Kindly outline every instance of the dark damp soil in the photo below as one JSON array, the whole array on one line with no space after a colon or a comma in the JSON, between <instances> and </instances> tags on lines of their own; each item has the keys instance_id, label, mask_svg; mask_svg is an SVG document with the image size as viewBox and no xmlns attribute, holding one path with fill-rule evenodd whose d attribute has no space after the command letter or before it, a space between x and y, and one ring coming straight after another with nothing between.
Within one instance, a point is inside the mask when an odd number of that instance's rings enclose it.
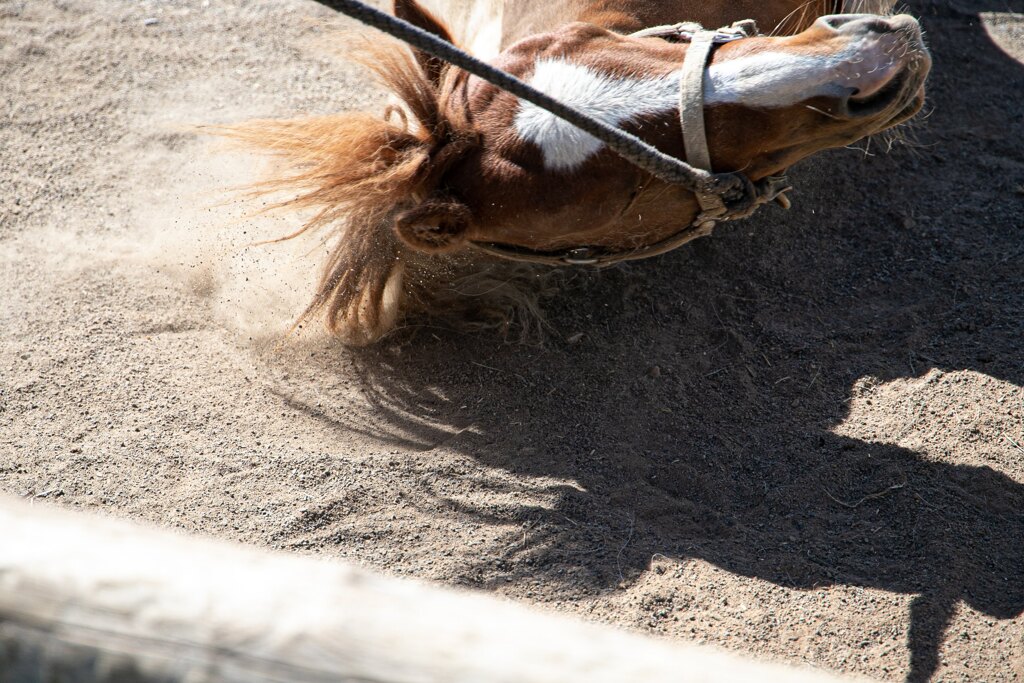
<instances>
[{"instance_id":1,"label":"dark damp soil","mask_svg":"<svg viewBox=\"0 0 1024 683\"><path fill-rule=\"evenodd\" d=\"M212 274L231 251L181 255L201 239L206 191L244 179L245 164L214 169L201 141L172 124L379 104L359 72L321 52L322 27L303 18L329 15L309 3L142 2L134 4L0 1L0 285L0 486L4 491L264 546L343 558L383 571L478 589L636 630L884 679L1010 681L1024 679L1024 5L1018 0L913 0L908 10L922 18L935 61L926 113L898 136L822 155L794 170L793 210L770 209L657 260L572 276L544 308L549 327L541 343L512 344L493 331L467 335L440 323L407 330L375 350L353 352L325 342L271 343L232 317L241 305ZM280 292L272 273L257 301L266 307Z\"/></svg>"}]
</instances>

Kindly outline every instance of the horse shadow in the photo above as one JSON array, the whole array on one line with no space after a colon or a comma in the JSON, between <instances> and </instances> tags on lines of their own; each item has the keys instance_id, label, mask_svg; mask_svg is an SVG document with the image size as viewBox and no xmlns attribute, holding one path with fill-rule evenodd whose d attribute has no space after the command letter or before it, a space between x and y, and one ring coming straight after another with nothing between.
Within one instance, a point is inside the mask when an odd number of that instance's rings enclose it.
<instances>
[{"instance_id":1,"label":"horse shadow","mask_svg":"<svg viewBox=\"0 0 1024 683\"><path fill-rule=\"evenodd\" d=\"M935 60L928 119L916 132L917 143L893 154L832 153L796 169L797 208L790 216L760 215L651 262L577 276L545 308L556 330L544 345L524 346L432 327L409 331L381 349L356 352L350 357L375 405L375 422L363 431L417 450L450 449L530 483L540 476L575 482L547 488L555 503L496 510L447 499L450 508L490 524L531 524L531 540L465 569L464 581L486 587L515 578L565 583L567 589L606 590L641 574L654 554L705 560L730 572L798 589L846 584L912 595L909 681L928 681L936 671L945 630L959 602L999 620L1024 613L1024 485L1019 481L1024 441L1011 434L993 446L989 463L963 462L955 443L940 442L943 458L896 445L922 418L940 434L946 429L924 399L910 399L906 416L895 416L870 440L836 433L851 416L850 403L889 381L911 379L922 392L947 380L945 372L968 370L1004 382L1019 427L1024 377L1024 293L1019 287L1024 150L1005 146L1006 139L1024 139L1024 109L1004 100L1007 92L1024 92L1024 69L996 47L979 27L977 12L1006 10L1004 2L910 2L928 30ZM324 416L346 429L359 429L328 409Z\"/></svg>"}]
</instances>

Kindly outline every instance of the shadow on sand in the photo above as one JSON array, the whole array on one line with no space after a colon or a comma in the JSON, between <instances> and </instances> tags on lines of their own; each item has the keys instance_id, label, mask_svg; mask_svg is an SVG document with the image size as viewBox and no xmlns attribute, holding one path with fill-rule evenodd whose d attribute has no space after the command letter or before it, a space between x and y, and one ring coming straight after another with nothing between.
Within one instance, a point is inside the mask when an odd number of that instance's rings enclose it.
<instances>
[{"instance_id":1,"label":"shadow on sand","mask_svg":"<svg viewBox=\"0 0 1024 683\"><path fill-rule=\"evenodd\" d=\"M531 520L530 544L505 553L520 578L602 589L639 575L654 554L706 560L731 572L798 589L837 584L870 587L912 595L909 681L927 681L936 670L942 637L959 601L999 620L1024 612L1024 485L990 467L950 464L895 445L899 432L866 441L836 435L859 382L913 378L937 382L942 372L969 369L1020 387L1024 382L1024 301L1020 265L1024 255L1024 146L1005 143L1024 139L1024 107L1005 99L1007 92L1024 92L1024 69L992 44L977 19L978 11L1006 11L1006 2L944 2L912 1L911 10L923 18L935 56L928 119L911 132L918 144L873 156L840 151L796 169L797 207L791 214L766 213L657 260L576 277L546 309L557 331L541 348L501 344L491 335L466 336L426 327L399 339L400 356L381 350L356 353L355 362L395 443L420 449L450 448L523 478L558 477L578 483L556 490L557 505L496 512L450 503L461 512L498 525ZM323 415L348 430L360 428L326 410ZM627 522L631 529L628 547L615 556ZM576 345L559 340L583 332Z\"/></svg>"}]
</instances>

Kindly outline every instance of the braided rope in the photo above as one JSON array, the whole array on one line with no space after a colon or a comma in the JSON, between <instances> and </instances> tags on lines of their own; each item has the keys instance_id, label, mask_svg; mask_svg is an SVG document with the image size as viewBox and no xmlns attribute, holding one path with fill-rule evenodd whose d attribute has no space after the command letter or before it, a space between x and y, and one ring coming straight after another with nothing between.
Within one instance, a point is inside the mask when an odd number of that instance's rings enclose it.
<instances>
[{"instance_id":1,"label":"braided rope","mask_svg":"<svg viewBox=\"0 0 1024 683\"><path fill-rule=\"evenodd\" d=\"M750 183L739 174L733 173L715 174L692 166L659 150L650 144L631 134L563 103L536 89L517 78L474 57L450 43L408 22L366 5L358 0L315 0L321 4L401 40L415 48L439 58L553 114L600 140L622 158L665 182L680 186L696 194L730 195L730 199L744 202Z\"/></svg>"}]
</instances>

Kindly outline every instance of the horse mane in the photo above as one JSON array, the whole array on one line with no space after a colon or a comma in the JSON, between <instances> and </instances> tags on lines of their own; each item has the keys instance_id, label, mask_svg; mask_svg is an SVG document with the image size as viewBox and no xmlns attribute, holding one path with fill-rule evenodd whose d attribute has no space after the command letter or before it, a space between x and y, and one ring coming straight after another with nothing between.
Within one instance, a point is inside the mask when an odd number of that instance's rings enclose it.
<instances>
[{"instance_id":1,"label":"horse mane","mask_svg":"<svg viewBox=\"0 0 1024 683\"><path fill-rule=\"evenodd\" d=\"M311 231L329 231L325 239L332 244L313 300L299 317L295 325L322 313L328 330L347 343L361 345L375 342L395 326L404 301L412 294L405 283L407 266L415 261L396 233L396 220L402 213L429 202L445 171L475 141L462 108L446 106L463 79L461 72L445 73L441 79L432 79L408 47L391 41L378 41L374 46L367 43L354 57L366 66L399 103L389 105L381 117L360 112L287 120L258 120L210 128L211 132L271 154L277 162L273 174L247 188L253 199L288 193L287 199L272 202L264 210L314 210L312 216L297 231L279 239L286 240Z\"/></svg>"}]
</instances>

